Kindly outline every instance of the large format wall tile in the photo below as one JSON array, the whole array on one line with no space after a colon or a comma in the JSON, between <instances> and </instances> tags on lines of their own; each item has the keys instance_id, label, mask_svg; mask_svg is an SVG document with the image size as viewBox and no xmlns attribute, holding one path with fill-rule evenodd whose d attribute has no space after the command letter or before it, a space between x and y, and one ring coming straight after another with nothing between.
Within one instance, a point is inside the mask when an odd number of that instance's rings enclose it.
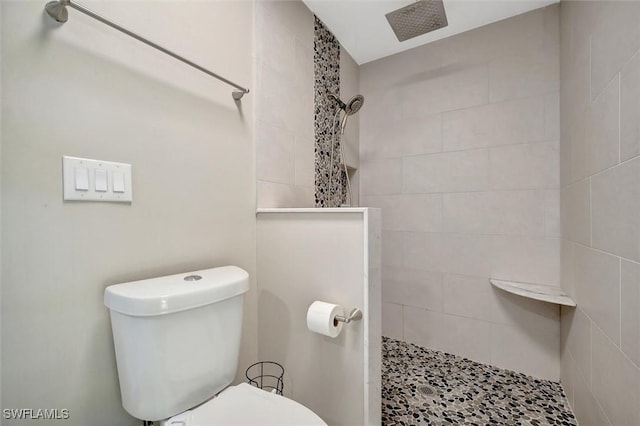
<instances>
[{"instance_id":1,"label":"large format wall tile","mask_svg":"<svg viewBox=\"0 0 640 426\"><path fill-rule=\"evenodd\" d=\"M511 295L490 286L489 276L559 286L560 237L561 233L559 173L560 105L558 62L559 42L558 7L554 5L363 65L361 69L361 89L367 101L361 112L361 192L367 205L382 207L384 264L389 271L383 274L384 300L404 307L404 339L428 346L553 379L559 378L559 359L547 355L558 351L559 315L557 307ZM491 357L491 325L497 325L493 337L499 346ZM525 348L530 357L518 356L518 348Z\"/></svg>"},{"instance_id":2,"label":"large format wall tile","mask_svg":"<svg viewBox=\"0 0 640 426\"><path fill-rule=\"evenodd\" d=\"M630 62L626 65L621 74L620 99L620 157L623 161L634 157L640 154L640 120L637 119L640 115L640 54L636 54Z\"/></svg>"},{"instance_id":3,"label":"large format wall tile","mask_svg":"<svg viewBox=\"0 0 640 426\"><path fill-rule=\"evenodd\" d=\"M626 355L638 366L640 366L640 310L637 308L640 304L640 264L622 260L621 271L621 348Z\"/></svg>"},{"instance_id":4,"label":"large format wall tile","mask_svg":"<svg viewBox=\"0 0 640 426\"><path fill-rule=\"evenodd\" d=\"M451 152L420 156L402 157L402 192L407 193L454 192L487 190L489 185L489 156L487 150L475 150L471 151Z\"/></svg>"},{"instance_id":5,"label":"large format wall tile","mask_svg":"<svg viewBox=\"0 0 640 426\"><path fill-rule=\"evenodd\" d=\"M505 145L549 140L545 132L545 100L541 97L532 97L527 99L507 102L503 102L444 113L442 118L443 146L443 151L455 151L501 145Z\"/></svg>"},{"instance_id":6,"label":"large format wall tile","mask_svg":"<svg viewBox=\"0 0 640 426\"><path fill-rule=\"evenodd\" d=\"M605 413L614 425L635 425L640 424L640 371L619 350L597 327L592 327L592 355L593 359L592 370L592 392L603 408Z\"/></svg>"},{"instance_id":7,"label":"large format wall tile","mask_svg":"<svg viewBox=\"0 0 640 426\"><path fill-rule=\"evenodd\" d=\"M561 377L572 376L573 407L581 425L640 425L640 339L637 313L640 309L638 290L640 250L640 169L639 119L640 67L638 50L640 46L640 2L567 1L561 3L561 144L562 280L563 288L577 301L577 309L562 309L562 347L567 347L570 357L562 365Z\"/></svg>"},{"instance_id":8,"label":"large format wall tile","mask_svg":"<svg viewBox=\"0 0 640 426\"><path fill-rule=\"evenodd\" d=\"M619 345L620 315L620 258L577 244L574 248L574 258L573 271L575 282L575 299L580 308L615 342Z\"/></svg>"},{"instance_id":9,"label":"large format wall tile","mask_svg":"<svg viewBox=\"0 0 640 426\"><path fill-rule=\"evenodd\" d=\"M490 188L495 190L522 189L559 188L559 142L547 142L542 143L516 145L497 147L489 149Z\"/></svg>"},{"instance_id":10,"label":"large format wall tile","mask_svg":"<svg viewBox=\"0 0 640 426\"><path fill-rule=\"evenodd\" d=\"M382 229L396 231L410 231L437 232L442 230L442 224L443 220L442 215L442 194L404 194L402 195L367 196L363 200L366 206L383 208L385 214L382 218Z\"/></svg>"},{"instance_id":11,"label":"large format wall tile","mask_svg":"<svg viewBox=\"0 0 640 426\"><path fill-rule=\"evenodd\" d=\"M443 297L444 273L440 272L427 271L400 267L385 267L382 272L383 280L382 296L383 301L426 309L433 311L443 311Z\"/></svg>"},{"instance_id":12,"label":"large format wall tile","mask_svg":"<svg viewBox=\"0 0 640 426\"><path fill-rule=\"evenodd\" d=\"M562 194L561 209L563 237L570 241L577 242L589 246L591 243L591 216L590 179L584 179L562 189Z\"/></svg>"},{"instance_id":13,"label":"large format wall tile","mask_svg":"<svg viewBox=\"0 0 640 426\"><path fill-rule=\"evenodd\" d=\"M619 81L617 77L609 83L600 96L583 112L582 120L577 123L575 132L572 136L572 170L574 180L582 179L617 164L619 157Z\"/></svg>"},{"instance_id":14,"label":"large format wall tile","mask_svg":"<svg viewBox=\"0 0 640 426\"><path fill-rule=\"evenodd\" d=\"M640 158L636 158L607 171L592 177L592 185L593 247L636 261L640 261Z\"/></svg>"},{"instance_id":15,"label":"large format wall tile","mask_svg":"<svg viewBox=\"0 0 640 426\"><path fill-rule=\"evenodd\" d=\"M404 307L404 337L410 342L437 350L461 355L480 362L491 363L490 346L490 324L481 321L409 307ZM429 323L432 327L424 327Z\"/></svg>"},{"instance_id":16,"label":"large format wall tile","mask_svg":"<svg viewBox=\"0 0 640 426\"><path fill-rule=\"evenodd\" d=\"M440 233L405 233L404 238L403 250L404 260L404 265L411 268L432 271L436 271L488 277L491 271L491 237L479 235L475 235Z\"/></svg>"}]
</instances>

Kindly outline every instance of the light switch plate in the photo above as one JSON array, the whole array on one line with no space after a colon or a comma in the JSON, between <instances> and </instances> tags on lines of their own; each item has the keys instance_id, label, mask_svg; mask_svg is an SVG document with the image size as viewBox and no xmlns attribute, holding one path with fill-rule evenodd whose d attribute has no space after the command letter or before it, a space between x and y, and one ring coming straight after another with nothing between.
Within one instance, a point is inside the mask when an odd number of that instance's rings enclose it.
<instances>
[{"instance_id":1,"label":"light switch plate","mask_svg":"<svg viewBox=\"0 0 640 426\"><path fill-rule=\"evenodd\" d=\"M132 202L132 167L130 164L63 156L63 199L70 201L125 202ZM88 190L76 190L76 169L85 167L88 171ZM113 173L120 174L124 180L124 192L113 192L113 185L109 185L113 180ZM106 173L106 180L107 182L106 191L96 191L96 172L100 175ZM99 184L97 188L105 188Z\"/></svg>"}]
</instances>

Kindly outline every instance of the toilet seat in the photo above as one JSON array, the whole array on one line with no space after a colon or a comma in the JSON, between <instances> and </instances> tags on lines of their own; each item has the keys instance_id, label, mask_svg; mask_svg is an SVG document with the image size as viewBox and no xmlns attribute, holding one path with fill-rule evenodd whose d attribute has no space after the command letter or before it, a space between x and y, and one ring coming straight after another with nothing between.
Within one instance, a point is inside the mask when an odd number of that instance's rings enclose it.
<instances>
[{"instance_id":1,"label":"toilet seat","mask_svg":"<svg viewBox=\"0 0 640 426\"><path fill-rule=\"evenodd\" d=\"M172 426L213 426L217 425L232 426L328 426L321 418L304 406L290 399L264 391L248 384L243 383L236 386L231 386L209 401L194 409L177 415L166 421L163 425Z\"/></svg>"}]
</instances>

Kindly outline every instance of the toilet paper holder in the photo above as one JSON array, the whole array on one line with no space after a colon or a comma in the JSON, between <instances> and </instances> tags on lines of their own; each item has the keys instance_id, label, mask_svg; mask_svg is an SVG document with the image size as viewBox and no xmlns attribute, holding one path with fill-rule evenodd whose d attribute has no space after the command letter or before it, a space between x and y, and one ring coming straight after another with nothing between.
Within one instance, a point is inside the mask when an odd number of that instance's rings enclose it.
<instances>
[{"instance_id":1,"label":"toilet paper holder","mask_svg":"<svg viewBox=\"0 0 640 426\"><path fill-rule=\"evenodd\" d=\"M334 321L335 325L337 325L337 322L342 322L346 324L347 324L353 321L358 321L362 319L363 315L361 310L357 308L353 308L347 316L336 315Z\"/></svg>"}]
</instances>

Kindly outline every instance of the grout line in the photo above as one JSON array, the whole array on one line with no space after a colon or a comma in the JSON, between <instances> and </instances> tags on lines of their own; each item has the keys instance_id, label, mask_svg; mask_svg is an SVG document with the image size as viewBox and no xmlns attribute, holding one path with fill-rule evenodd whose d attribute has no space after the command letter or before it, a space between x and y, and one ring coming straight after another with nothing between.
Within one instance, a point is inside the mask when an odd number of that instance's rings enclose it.
<instances>
[{"instance_id":1,"label":"grout line","mask_svg":"<svg viewBox=\"0 0 640 426\"><path fill-rule=\"evenodd\" d=\"M600 253L605 254L609 256L619 258L623 260L637 264L640 264L640 262L625 258L625 257L594 247L586 245L580 242L570 240L566 239L568 241L576 245L578 245Z\"/></svg>"},{"instance_id":2,"label":"grout line","mask_svg":"<svg viewBox=\"0 0 640 426\"><path fill-rule=\"evenodd\" d=\"M588 181L589 187L589 246L593 248L593 189L591 183L591 177L589 177L589 183Z\"/></svg>"},{"instance_id":3,"label":"grout line","mask_svg":"<svg viewBox=\"0 0 640 426\"><path fill-rule=\"evenodd\" d=\"M622 344L622 258L619 258L619 313L619 334L620 350L623 351Z\"/></svg>"},{"instance_id":4,"label":"grout line","mask_svg":"<svg viewBox=\"0 0 640 426\"><path fill-rule=\"evenodd\" d=\"M621 70L618 74L618 165L621 161L621 116L622 112L621 105L621 99L622 95L621 86L622 72L621 74Z\"/></svg>"}]
</instances>

